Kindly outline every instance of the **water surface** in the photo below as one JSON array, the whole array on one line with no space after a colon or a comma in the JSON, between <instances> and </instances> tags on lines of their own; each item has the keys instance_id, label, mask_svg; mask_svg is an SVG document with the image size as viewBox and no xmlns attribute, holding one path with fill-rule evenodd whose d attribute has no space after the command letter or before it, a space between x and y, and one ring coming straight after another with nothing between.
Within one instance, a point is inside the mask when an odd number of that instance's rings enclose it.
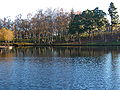
<instances>
[{"instance_id":1,"label":"water surface","mask_svg":"<svg viewBox=\"0 0 120 90\"><path fill-rule=\"evenodd\" d=\"M0 90L120 90L120 47L20 47L18 48L14 48L11 50L6 50L4 49L0 50Z\"/></svg>"}]
</instances>

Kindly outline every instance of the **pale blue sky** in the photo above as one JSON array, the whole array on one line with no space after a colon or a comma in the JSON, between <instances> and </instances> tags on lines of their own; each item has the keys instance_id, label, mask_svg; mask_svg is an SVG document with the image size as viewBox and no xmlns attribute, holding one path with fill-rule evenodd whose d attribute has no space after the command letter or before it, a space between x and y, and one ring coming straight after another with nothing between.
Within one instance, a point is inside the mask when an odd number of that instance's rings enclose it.
<instances>
[{"instance_id":1,"label":"pale blue sky","mask_svg":"<svg viewBox=\"0 0 120 90\"><path fill-rule=\"evenodd\" d=\"M16 15L21 14L24 16L26 16L27 13L31 13L34 12L39 9L45 9L50 7L55 8L64 8L68 10L72 9L73 8L74 8L76 12L78 10L82 11L88 9L94 9L95 7L99 7L99 9L101 9L105 11L107 13L110 2L114 2L115 6L119 9L116 10L120 13L120 0L1 0L0 5L0 18L2 18L8 16L12 16L13 19Z\"/></svg>"}]
</instances>

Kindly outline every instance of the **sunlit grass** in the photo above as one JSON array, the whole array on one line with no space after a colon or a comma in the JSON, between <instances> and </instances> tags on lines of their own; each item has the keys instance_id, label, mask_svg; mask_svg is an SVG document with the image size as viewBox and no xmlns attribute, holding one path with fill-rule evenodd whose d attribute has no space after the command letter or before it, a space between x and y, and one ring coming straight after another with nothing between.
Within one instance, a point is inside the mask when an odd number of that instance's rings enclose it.
<instances>
[{"instance_id":1,"label":"sunlit grass","mask_svg":"<svg viewBox=\"0 0 120 90\"><path fill-rule=\"evenodd\" d=\"M118 42L89 42L85 44L87 45L120 45L120 41Z\"/></svg>"}]
</instances>

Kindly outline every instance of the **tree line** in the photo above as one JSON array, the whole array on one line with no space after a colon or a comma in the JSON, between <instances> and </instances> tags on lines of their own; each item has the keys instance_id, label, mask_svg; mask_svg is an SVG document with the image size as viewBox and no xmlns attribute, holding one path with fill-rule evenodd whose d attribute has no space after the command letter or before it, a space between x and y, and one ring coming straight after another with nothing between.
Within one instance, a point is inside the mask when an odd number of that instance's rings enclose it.
<instances>
[{"instance_id":1,"label":"tree line","mask_svg":"<svg viewBox=\"0 0 120 90\"><path fill-rule=\"evenodd\" d=\"M119 40L119 35L120 25L119 16L117 10L117 9L114 4L115 3L111 2L109 7L108 9L108 13L109 11L108 15L102 10L100 10L97 6L94 10L90 10L88 9L82 12L81 14L77 15L72 14L72 18L73 17L70 23L69 30L69 32L67 33L79 35L81 36L78 36L78 38L81 37L81 40L82 42L86 40L89 41L103 41L101 42L105 41L105 42L110 40L117 41ZM110 16L110 20L108 20L107 16L109 15Z\"/></svg>"},{"instance_id":2,"label":"tree line","mask_svg":"<svg viewBox=\"0 0 120 90\"><path fill-rule=\"evenodd\" d=\"M93 10L90 10L88 9L82 12L75 13L73 8L70 12L68 12L61 8L62 9L53 9L49 8L46 10L39 10L33 15L32 13L28 13L26 19L23 19L21 14L17 15L14 21L12 21L9 17L3 18L5 19L0 19L0 28L6 28L10 30L14 31L14 41L19 42L21 41L41 43L63 43L76 42L83 43L87 41L109 41L109 39L115 40L119 41L119 27L120 29L119 16L117 10L117 9L112 1L108 9L109 14L108 15L102 10L99 9L99 7L97 7ZM109 15L110 17L110 23L107 17Z\"/></svg>"}]
</instances>

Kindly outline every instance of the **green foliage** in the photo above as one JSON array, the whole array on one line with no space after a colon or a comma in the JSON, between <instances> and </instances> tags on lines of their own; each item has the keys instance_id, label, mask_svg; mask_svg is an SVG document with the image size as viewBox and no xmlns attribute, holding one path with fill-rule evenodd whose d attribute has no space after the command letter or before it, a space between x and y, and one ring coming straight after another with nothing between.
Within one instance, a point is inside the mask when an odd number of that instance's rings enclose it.
<instances>
[{"instance_id":1,"label":"green foliage","mask_svg":"<svg viewBox=\"0 0 120 90\"><path fill-rule=\"evenodd\" d=\"M111 24L114 25L120 24L119 23L119 16L117 10L117 9L114 4L115 3L111 2L108 10L109 14L111 18Z\"/></svg>"},{"instance_id":2,"label":"green foliage","mask_svg":"<svg viewBox=\"0 0 120 90\"><path fill-rule=\"evenodd\" d=\"M96 8L93 10L88 10L88 9L82 12L82 14L76 15L75 15L74 19L70 22L69 31L70 34L81 33L83 33L87 31L90 33L92 30L106 30L106 26L108 25L108 21L106 17L105 19L106 13L102 11L104 10L99 10L98 6L97 8Z\"/></svg>"},{"instance_id":3,"label":"green foliage","mask_svg":"<svg viewBox=\"0 0 120 90\"><path fill-rule=\"evenodd\" d=\"M70 22L69 31L70 34L76 34L74 33L80 32L80 23L79 19L80 21L80 16L79 15L75 15L74 19Z\"/></svg>"},{"instance_id":4,"label":"green foliage","mask_svg":"<svg viewBox=\"0 0 120 90\"><path fill-rule=\"evenodd\" d=\"M97 7L93 10L94 14L94 19L96 23L98 29L102 29L102 31L104 26L105 28L108 24L108 21L106 17L105 19L106 13L102 11L104 10L99 10L99 8Z\"/></svg>"}]
</instances>

